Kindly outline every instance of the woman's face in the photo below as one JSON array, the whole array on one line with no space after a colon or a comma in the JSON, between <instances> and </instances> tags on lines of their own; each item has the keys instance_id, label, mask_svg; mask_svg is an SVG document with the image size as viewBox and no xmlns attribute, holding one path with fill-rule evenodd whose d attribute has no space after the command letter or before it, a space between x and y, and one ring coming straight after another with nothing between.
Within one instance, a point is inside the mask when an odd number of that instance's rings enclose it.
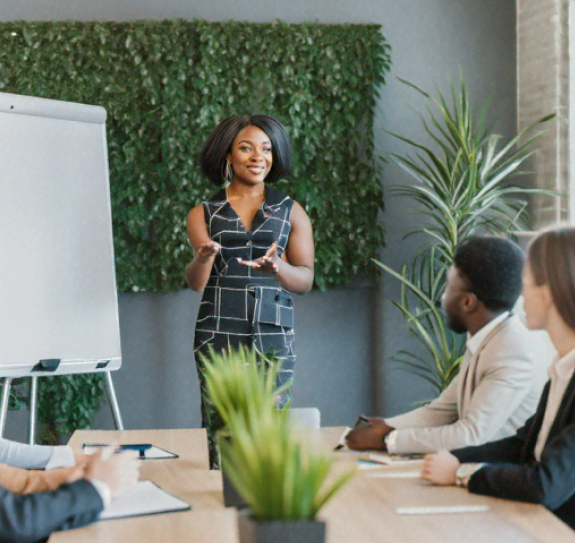
<instances>
[{"instance_id":1,"label":"woman's face","mask_svg":"<svg viewBox=\"0 0 575 543\"><path fill-rule=\"evenodd\" d=\"M524 308L526 315L527 327L532 330L537 330L546 329L550 309L553 305L551 293L548 284L537 285L529 265L530 264L526 264L523 271L523 284L522 295L524 299Z\"/></svg>"},{"instance_id":2,"label":"woman's face","mask_svg":"<svg viewBox=\"0 0 575 543\"><path fill-rule=\"evenodd\" d=\"M231 163L234 173L233 180L252 185L262 183L271 170L272 164L272 147L271 142L267 134L262 130L254 126L248 126L239 131L226 158Z\"/></svg>"}]
</instances>

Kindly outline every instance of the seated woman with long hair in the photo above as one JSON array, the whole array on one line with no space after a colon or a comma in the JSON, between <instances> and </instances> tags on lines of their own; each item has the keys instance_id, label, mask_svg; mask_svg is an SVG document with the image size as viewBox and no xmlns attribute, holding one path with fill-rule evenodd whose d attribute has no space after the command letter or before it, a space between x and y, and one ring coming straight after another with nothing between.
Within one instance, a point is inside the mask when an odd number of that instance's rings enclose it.
<instances>
[{"instance_id":1,"label":"seated woman with long hair","mask_svg":"<svg viewBox=\"0 0 575 543\"><path fill-rule=\"evenodd\" d=\"M563 227L542 232L530 244L523 276L523 294L528 328L547 331L558 354L549 367L550 379L545 387L536 412L514 436L479 446L467 447L449 452L443 451L425 457L422 478L435 484L467 486L470 492L503 498L542 504L575 530L575 263L575 227Z\"/></svg>"}]
</instances>

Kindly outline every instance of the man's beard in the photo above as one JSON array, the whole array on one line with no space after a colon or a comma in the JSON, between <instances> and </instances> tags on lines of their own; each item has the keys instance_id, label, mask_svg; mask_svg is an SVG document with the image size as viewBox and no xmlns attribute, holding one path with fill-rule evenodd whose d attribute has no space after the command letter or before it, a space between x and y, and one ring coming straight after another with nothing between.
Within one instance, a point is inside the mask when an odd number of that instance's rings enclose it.
<instances>
[{"instance_id":1,"label":"man's beard","mask_svg":"<svg viewBox=\"0 0 575 543\"><path fill-rule=\"evenodd\" d=\"M450 330L451 330L457 334L462 334L468 332L467 328L460 319L457 315L451 315L446 313L447 324Z\"/></svg>"}]
</instances>

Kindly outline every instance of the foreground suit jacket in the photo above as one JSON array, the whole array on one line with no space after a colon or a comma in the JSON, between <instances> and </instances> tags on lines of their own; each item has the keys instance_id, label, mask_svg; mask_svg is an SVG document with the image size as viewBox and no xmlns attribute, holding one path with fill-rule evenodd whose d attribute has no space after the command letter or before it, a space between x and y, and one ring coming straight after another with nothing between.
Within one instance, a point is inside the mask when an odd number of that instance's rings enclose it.
<instances>
[{"instance_id":1,"label":"foreground suit jacket","mask_svg":"<svg viewBox=\"0 0 575 543\"><path fill-rule=\"evenodd\" d=\"M0 543L29 543L43 540L48 537L53 531L78 527L85 525L96 520L103 507L102 499L92 484L85 480L80 480L68 485L62 486L57 491L25 495L16 495L0 487Z\"/></svg>"},{"instance_id":2,"label":"foreground suit jacket","mask_svg":"<svg viewBox=\"0 0 575 543\"><path fill-rule=\"evenodd\" d=\"M471 492L481 494L522 501L542 504L552 511L568 525L575 530L575 374L567 388L552 426L539 462L535 460L534 451L538 435L542 424L549 391L549 382L545 388L536 412L514 436L480 446L463 448L451 452L462 462L487 462L492 463L475 472L470 478L468 487Z\"/></svg>"},{"instance_id":3,"label":"foreground suit jacket","mask_svg":"<svg viewBox=\"0 0 575 543\"><path fill-rule=\"evenodd\" d=\"M544 345L539 335L528 331L516 315L511 314L489 333L473 355L465 357L459 373L439 397L427 405L402 415L385 419L388 424L398 430L395 451L399 453L416 452L423 453L454 449L471 445L477 445L512 435L533 413L547 377L545 361Z\"/></svg>"}]
</instances>

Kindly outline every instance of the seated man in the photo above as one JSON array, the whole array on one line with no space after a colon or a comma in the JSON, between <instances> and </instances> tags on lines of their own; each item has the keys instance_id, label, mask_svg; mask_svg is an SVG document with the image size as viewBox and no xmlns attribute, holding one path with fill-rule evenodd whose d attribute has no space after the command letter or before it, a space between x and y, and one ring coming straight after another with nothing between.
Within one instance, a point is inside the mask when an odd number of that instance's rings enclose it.
<instances>
[{"instance_id":1,"label":"seated man","mask_svg":"<svg viewBox=\"0 0 575 543\"><path fill-rule=\"evenodd\" d=\"M425 453L480 444L512 435L535 410L545 380L544 347L541 340L526 329L518 317L511 312L520 294L523 254L517 245L503 238L485 236L470 238L459 247L449 270L442 305L450 328L456 332L468 334L467 348L458 374L440 396L429 404L399 416L384 419L361 417L368 423L359 425L347 435L347 444L352 450L381 449L394 453Z\"/></svg>"},{"instance_id":2,"label":"seated man","mask_svg":"<svg viewBox=\"0 0 575 543\"><path fill-rule=\"evenodd\" d=\"M111 499L122 494L134 486L138 479L139 462L136 453L111 454L108 459L102 460L101 453L95 454L85 465L83 478L61 486L56 491L35 493L26 495L17 495L0 486L0 538L3 543L26 543L44 540L54 531L82 526L96 520L99 514Z\"/></svg>"},{"instance_id":3,"label":"seated man","mask_svg":"<svg viewBox=\"0 0 575 543\"><path fill-rule=\"evenodd\" d=\"M425 456L422 472L422 478L433 483L445 485L456 484L466 487L473 493L508 499L543 504L575 531L575 227L565 227L543 232L531 242L528 252L528 264L524 272L524 295L527 326L531 329L541 329L547 332L557 352L549 367L549 380L545 387L535 414L512 436L485 444L458 449L452 452L443 451Z\"/></svg>"}]
</instances>

